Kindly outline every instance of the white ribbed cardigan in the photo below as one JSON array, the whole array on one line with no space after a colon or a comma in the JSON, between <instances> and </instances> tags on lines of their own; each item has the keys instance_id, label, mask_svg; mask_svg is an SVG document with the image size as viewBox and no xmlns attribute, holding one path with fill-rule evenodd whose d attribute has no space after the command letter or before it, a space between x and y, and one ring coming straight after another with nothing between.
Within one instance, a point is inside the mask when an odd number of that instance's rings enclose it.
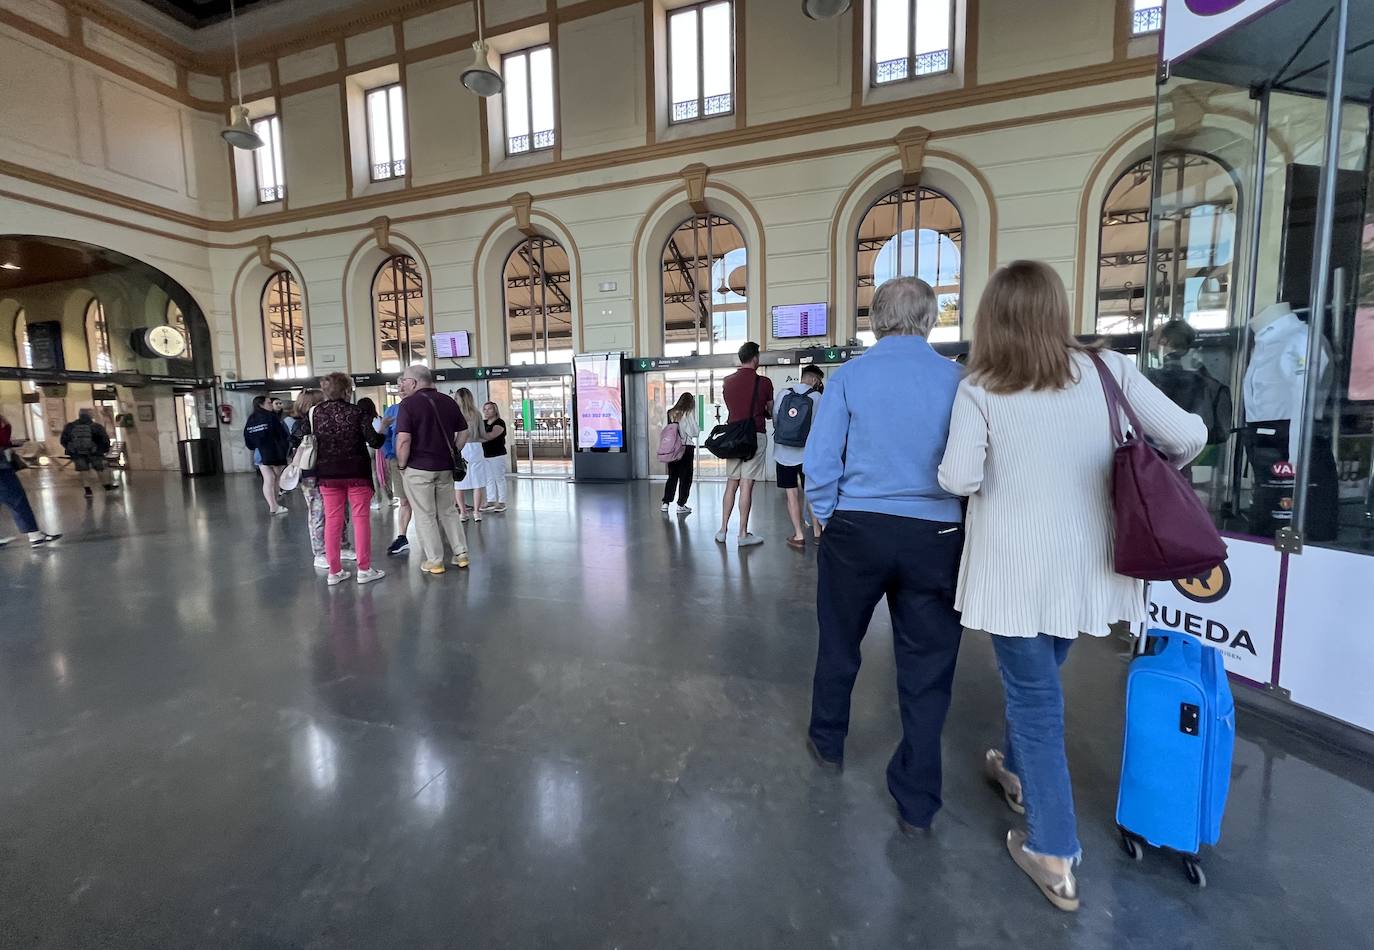
<instances>
[{"instance_id":1,"label":"white ribbed cardigan","mask_svg":"<svg viewBox=\"0 0 1374 950\"><path fill-rule=\"evenodd\" d=\"M969 497L968 522L956 600L965 628L1007 636L1032 637L1040 633L1075 639L1079 632L1102 637L1116 621L1140 622L1144 615L1141 582L1113 572L1113 519L1110 490L1114 446L1101 381L1087 355L1074 354L1077 381L1062 390L992 394L965 379L955 399L948 442L938 476L946 491ZM1202 419L1179 408L1141 374L1134 362L1116 353L1102 353L1151 440L1180 466L1195 457L1205 444L1207 431Z\"/></svg>"}]
</instances>

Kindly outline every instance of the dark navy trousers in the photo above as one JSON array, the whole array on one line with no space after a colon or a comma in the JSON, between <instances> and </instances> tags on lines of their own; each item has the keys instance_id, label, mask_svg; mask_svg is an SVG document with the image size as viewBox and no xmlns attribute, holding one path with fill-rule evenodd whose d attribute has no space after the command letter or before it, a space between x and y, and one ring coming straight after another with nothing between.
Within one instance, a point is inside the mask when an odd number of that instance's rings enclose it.
<instances>
[{"instance_id":1,"label":"dark navy trousers","mask_svg":"<svg viewBox=\"0 0 1374 950\"><path fill-rule=\"evenodd\" d=\"M888 786L904 819L917 826L928 826L941 805L941 735L949 704L962 630L954 599L964 535L961 525L866 512L837 511L826 526L819 550L817 607L819 640L809 735L824 758L841 761L849 723L851 692L861 664L860 646L878 602L886 597L892 621L902 738L887 768Z\"/></svg>"}]
</instances>

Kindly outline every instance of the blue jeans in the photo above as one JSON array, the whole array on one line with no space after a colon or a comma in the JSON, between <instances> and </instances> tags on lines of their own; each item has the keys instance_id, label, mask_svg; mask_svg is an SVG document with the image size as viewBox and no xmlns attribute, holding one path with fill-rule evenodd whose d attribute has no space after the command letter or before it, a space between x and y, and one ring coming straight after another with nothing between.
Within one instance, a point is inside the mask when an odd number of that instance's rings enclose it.
<instances>
[{"instance_id":1,"label":"blue jeans","mask_svg":"<svg viewBox=\"0 0 1374 950\"><path fill-rule=\"evenodd\" d=\"M11 468L0 469L0 505L10 508L19 531L30 534L38 530L36 520L23 487L16 474Z\"/></svg>"},{"instance_id":2,"label":"blue jeans","mask_svg":"<svg viewBox=\"0 0 1374 950\"><path fill-rule=\"evenodd\" d=\"M861 663L861 643L878 602L886 598L892 622L898 698L903 735L887 767L888 787L904 820L921 827L929 826L941 803L941 734L949 706L962 629L953 605L963 541L961 525L866 512L839 511L826 526L818 557L817 609L819 640L809 735L823 758L841 761L849 725L851 694Z\"/></svg>"},{"instance_id":3,"label":"blue jeans","mask_svg":"<svg viewBox=\"0 0 1374 950\"><path fill-rule=\"evenodd\" d=\"M1039 855L1076 859L1082 854L1077 836L1073 796L1064 743L1063 697L1059 672L1074 641L1042 634L1034 638L996 635L992 637L1003 682L1006 702L1006 768L1020 778L1029 834L1026 849Z\"/></svg>"}]
</instances>

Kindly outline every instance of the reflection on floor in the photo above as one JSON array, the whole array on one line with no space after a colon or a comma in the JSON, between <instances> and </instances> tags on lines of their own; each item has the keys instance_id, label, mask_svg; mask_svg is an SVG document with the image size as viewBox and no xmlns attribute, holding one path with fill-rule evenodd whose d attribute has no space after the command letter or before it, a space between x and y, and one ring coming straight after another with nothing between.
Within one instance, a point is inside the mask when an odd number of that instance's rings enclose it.
<instances>
[{"instance_id":1,"label":"reflection on floor","mask_svg":"<svg viewBox=\"0 0 1374 950\"><path fill-rule=\"evenodd\" d=\"M303 505L269 520L250 476L194 482L137 473L125 497L84 503L72 480L39 472L32 490L45 523L68 536L50 550L0 549L0 854L0 943L16 947L892 948L902 946L987 948L1371 947L1374 922L1367 889L1374 844L1374 766L1244 713L1222 846L1207 857L1208 890L1193 890L1176 863L1154 852L1135 865L1118 850L1113 825L1123 671L1116 642L1087 642L1067 665L1072 758L1086 858L1079 872L1085 906L1075 919L1055 913L1008 861L1001 841L1013 818L979 778L980 753L998 735L1000 693L987 643L968 638L946 735L946 806L930 839L908 840L897 832L882 770L897 733L888 623L881 615L867 643L844 776L817 773L801 746L814 652L814 555L784 548L781 500L770 487L758 500L766 546L744 553L712 543L719 487L705 486L697 514L683 521L657 512L658 485L574 487L558 481L513 481L513 508L474 527L472 570L422 577L414 556L379 585L328 589L310 566ZM390 531L376 514L378 551Z\"/></svg>"}]
</instances>

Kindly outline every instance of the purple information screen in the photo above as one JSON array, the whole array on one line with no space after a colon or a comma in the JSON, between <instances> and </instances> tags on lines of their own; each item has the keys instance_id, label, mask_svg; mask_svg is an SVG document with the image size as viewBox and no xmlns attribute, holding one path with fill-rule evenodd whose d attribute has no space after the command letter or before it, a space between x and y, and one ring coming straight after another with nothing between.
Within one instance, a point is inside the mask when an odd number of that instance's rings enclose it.
<instances>
[{"instance_id":1,"label":"purple information screen","mask_svg":"<svg viewBox=\"0 0 1374 950\"><path fill-rule=\"evenodd\" d=\"M466 358L470 356L468 336L467 331L447 331L433 334L435 356L442 359L453 359Z\"/></svg>"},{"instance_id":2,"label":"purple information screen","mask_svg":"<svg viewBox=\"0 0 1374 950\"><path fill-rule=\"evenodd\" d=\"M774 339L782 339L824 336L828 334L828 303L818 303L774 306L771 311L773 335Z\"/></svg>"}]
</instances>

